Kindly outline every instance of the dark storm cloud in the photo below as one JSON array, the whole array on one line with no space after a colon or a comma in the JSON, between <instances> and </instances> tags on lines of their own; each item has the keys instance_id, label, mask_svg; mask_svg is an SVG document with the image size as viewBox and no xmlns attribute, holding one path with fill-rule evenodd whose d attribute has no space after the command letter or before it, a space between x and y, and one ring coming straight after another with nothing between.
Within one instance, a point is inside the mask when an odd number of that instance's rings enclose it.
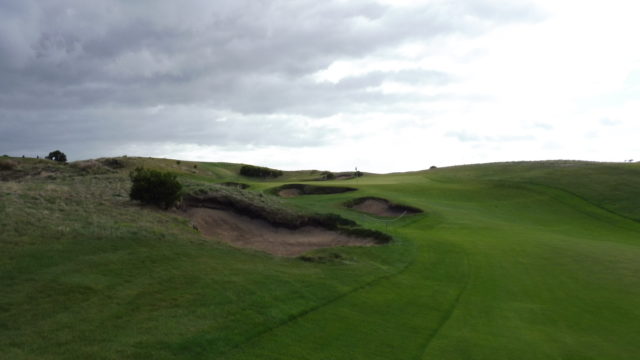
<instances>
[{"instance_id":1,"label":"dark storm cloud","mask_svg":"<svg viewBox=\"0 0 640 360\"><path fill-rule=\"evenodd\" d=\"M436 3L415 8L395 8L368 1L278 1L235 0L231 1L54 1L5 0L0 3L0 116L3 125L0 140L5 145L21 138L42 141L46 131L28 130L34 127L46 129L54 124L70 134L57 136L59 141L82 138L109 141L105 129L115 125L133 128L126 134L118 134L120 139L165 139L164 128L171 120L161 113L151 120L142 114L144 108L159 105L205 107L242 114L299 114L312 117L327 115L370 104L382 104L408 100L370 90L386 81L442 85L452 80L447 74L423 70L368 74L344 79L336 84L315 82L310 76L340 59L353 59L377 53L409 41L424 41L453 33L476 34L500 23L537 17L530 7L508 5L504 2L470 0ZM187 128L203 128L233 142L248 140L243 122L236 119L223 126L202 119L182 118ZM285 133L294 130L286 121L265 120ZM198 133L183 137L173 131L174 141L199 142Z\"/></svg>"}]
</instances>

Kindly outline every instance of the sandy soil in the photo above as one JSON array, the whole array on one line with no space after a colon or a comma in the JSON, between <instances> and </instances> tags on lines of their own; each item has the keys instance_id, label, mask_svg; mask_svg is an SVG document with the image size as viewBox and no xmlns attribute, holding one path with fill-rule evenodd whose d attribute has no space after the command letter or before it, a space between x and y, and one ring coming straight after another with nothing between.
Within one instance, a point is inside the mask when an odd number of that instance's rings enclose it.
<instances>
[{"instance_id":1,"label":"sandy soil","mask_svg":"<svg viewBox=\"0 0 640 360\"><path fill-rule=\"evenodd\" d=\"M296 197L302 195L302 191L298 189L292 189L294 188L290 189L285 189L278 192L278 195L285 198L289 198Z\"/></svg>"},{"instance_id":2,"label":"sandy soil","mask_svg":"<svg viewBox=\"0 0 640 360\"><path fill-rule=\"evenodd\" d=\"M383 200L375 199L368 199L363 202L357 205L353 206L353 209L367 213L379 216L388 217L396 217L401 215L407 211L408 214L411 213L406 210L398 207L391 207L389 203Z\"/></svg>"},{"instance_id":3,"label":"sandy soil","mask_svg":"<svg viewBox=\"0 0 640 360\"><path fill-rule=\"evenodd\" d=\"M193 208L186 210L185 214L199 230L203 234L223 241L237 247L257 249L274 255L294 257L314 249L341 246L370 246L375 245L373 241L368 239L347 236L321 228L305 227L295 230L275 227L265 221L239 215L230 211L204 208Z\"/></svg>"}]
</instances>

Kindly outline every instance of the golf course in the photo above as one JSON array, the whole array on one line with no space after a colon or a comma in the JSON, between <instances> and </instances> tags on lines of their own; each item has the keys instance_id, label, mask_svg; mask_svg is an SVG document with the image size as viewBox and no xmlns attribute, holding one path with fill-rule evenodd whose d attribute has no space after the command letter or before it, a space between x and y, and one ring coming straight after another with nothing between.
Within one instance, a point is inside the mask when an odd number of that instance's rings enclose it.
<instances>
[{"instance_id":1,"label":"golf course","mask_svg":"<svg viewBox=\"0 0 640 360\"><path fill-rule=\"evenodd\" d=\"M320 170L283 171L283 175L261 178L240 175L241 164L196 162L149 158L124 157L64 163L41 159L4 157L0 174L0 359L397 359L638 359L640 355L640 163L609 163L566 161L511 162L447 167L404 173L325 176ZM162 209L130 200L131 172L138 167L173 173L183 186L183 208ZM285 229L276 222L284 212L305 220L304 226ZM306 226L333 218L351 226L347 230ZM226 208L207 208L212 194L225 200ZM295 242L306 234L318 240L308 247L299 247ZM242 201L253 213L236 214L228 209L241 209L234 201ZM259 244L263 230L270 245ZM286 233L288 244L277 242ZM258 220L259 211L270 212Z\"/></svg>"}]
</instances>

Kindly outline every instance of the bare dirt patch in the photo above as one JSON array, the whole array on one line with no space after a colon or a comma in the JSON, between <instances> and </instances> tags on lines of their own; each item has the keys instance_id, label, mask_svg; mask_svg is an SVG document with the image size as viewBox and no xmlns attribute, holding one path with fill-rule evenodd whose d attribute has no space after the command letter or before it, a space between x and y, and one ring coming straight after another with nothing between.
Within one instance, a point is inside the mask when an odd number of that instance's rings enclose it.
<instances>
[{"instance_id":1,"label":"bare dirt patch","mask_svg":"<svg viewBox=\"0 0 640 360\"><path fill-rule=\"evenodd\" d=\"M275 255L294 257L314 249L341 246L369 246L376 245L375 241L371 239L349 236L318 227L306 226L296 229L277 227L264 220L251 218L226 210L207 208L187 208L184 213L204 235L216 238L237 247L255 249Z\"/></svg>"},{"instance_id":2,"label":"bare dirt patch","mask_svg":"<svg viewBox=\"0 0 640 360\"><path fill-rule=\"evenodd\" d=\"M280 196L286 198L298 197L298 196L302 195L302 192L298 189L291 188L289 189L284 189L279 191L278 194Z\"/></svg>"},{"instance_id":3,"label":"bare dirt patch","mask_svg":"<svg viewBox=\"0 0 640 360\"><path fill-rule=\"evenodd\" d=\"M385 199L372 197L368 197L364 198L360 198L352 200L344 205L348 207L363 212L382 217L397 217L403 215L407 215L421 213L422 210L413 207L394 204Z\"/></svg>"}]
</instances>

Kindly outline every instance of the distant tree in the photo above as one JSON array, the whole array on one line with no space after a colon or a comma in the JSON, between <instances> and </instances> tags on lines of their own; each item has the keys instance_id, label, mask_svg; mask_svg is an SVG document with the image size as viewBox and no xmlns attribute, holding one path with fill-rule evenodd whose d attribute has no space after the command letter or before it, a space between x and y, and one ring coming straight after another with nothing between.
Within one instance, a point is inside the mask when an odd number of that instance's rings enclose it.
<instances>
[{"instance_id":1,"label":"distant tree","mask_svg":"<svg viewBox=\"0 0 640 360\"><path fill-rule=\"evenodd\" d=\"M156 205L167 209L172 206L179 200L182 187L175 174L142 168L140 166L130 173L130 177L132 181L132 186L129 197L133 200L138 200L144 203Z\"/></svg>"},{"instance_id":2,"label":"distant tree","mask_svg":"<svg viewBox=\"0 0 640 360\"><path fill-rule=\"evenodd\" d=\"M55 151L50 152L48 156L44 157L47 159L55 161L64 163L67 162L67 158L65 154L59 150L55 150Z\"/></svg>"},{"instance_id":3,"label":"distant tree","mask_svg":"<svg viewBox=\"0 0 640 360\"><path fill-rule=\"evenodd\" d=\"M435 169L438 167L434 165L429 168L431 169Z\"/></svg>"}]
</instances>

